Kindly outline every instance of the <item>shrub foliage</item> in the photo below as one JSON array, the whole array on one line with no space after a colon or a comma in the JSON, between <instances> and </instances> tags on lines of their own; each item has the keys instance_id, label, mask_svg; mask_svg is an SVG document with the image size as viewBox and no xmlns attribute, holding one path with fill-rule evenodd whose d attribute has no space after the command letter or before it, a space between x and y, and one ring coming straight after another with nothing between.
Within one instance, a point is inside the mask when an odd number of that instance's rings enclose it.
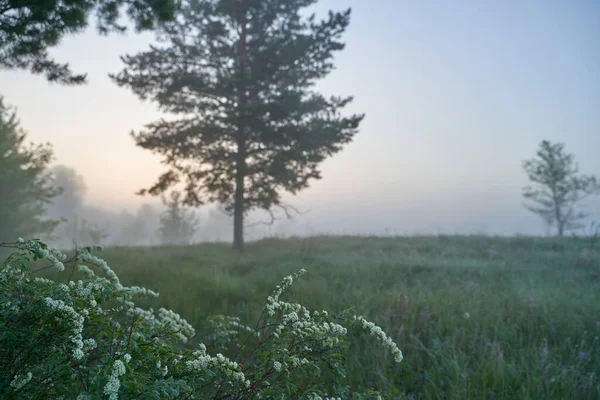
<instances>
[{"instance_id":1,"label":"shrub foliage","mask_svg":"<svg viewBox=\"0 0 600 400\"><path fill-rule=\"evenodd\" d=\"M349 312L333 315L323 311L310 311L300 304L282 300L281 296L305 271L286 277L268 298L262 315L254 327L246 326L236 317L216 316L209 319L210 333L198 341L193 327L175 312L162 308L157 310L136 306L140 298L159 296L151 290L134 286L123 286L108 264L94 254L100 247L79 248L70 258L49 247L40 240L19 241L1 245L14 250L0 268L0 398L129 399L213 399L288 398L309 399L332 398L380 398L380 394L370 389L360 392L352 391L345 379L345 353L348 348L347 329L364 330L389 349L398 363L403 355L396 345L378 326ZM39 276L51 268L66 278L53 280ZM218 352L236 355L229 358Z\"/></svg>"}]
</instances>

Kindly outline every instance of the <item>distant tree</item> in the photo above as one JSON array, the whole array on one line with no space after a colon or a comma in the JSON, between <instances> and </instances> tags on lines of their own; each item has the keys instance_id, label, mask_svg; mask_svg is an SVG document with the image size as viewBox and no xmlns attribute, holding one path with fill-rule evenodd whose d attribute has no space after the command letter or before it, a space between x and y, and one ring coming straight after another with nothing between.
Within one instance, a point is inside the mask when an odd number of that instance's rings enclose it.
<instances>
[{"instance_id":1,"label":"distant tree","mask_svg":"<svg viewBox=\"0 0 600 400\"><path fill-rule=\"evenodd\" d=\"M223 238L231 238L232 229L233 225L231 216L219 209L219 207L211 207L206 214L202 224L202 230L201 237L203 241L215 241L219 242L228 240Z\"/></svg>"},{"instance_id":2,"label":"distant tree","mask_svg":"<svg viewBox=\"0 0 600 400\"><path fill-rule=\"evenodd\" d=\"M84 199L87 188L82 176L77 173L75 169L62 165L57 165L50 170L53 177L53 186L62 193L53 198L46 210L46 215L48 218L60 220L60 224L55 228L54 233L51 237L53 244L66 248L73 245L74 242L80 245L89 244L90 238L88 223L84 216Z\"/></svg>"},{"instance_id":3,"label":"distant tree","mask_svg":"<svg viewBox=\"0 0 600 400\"><path fill-rule=\"evenodd\" d=\"M55 197L48 208L48 215L54 218L64 218L69 219L74 215L79 213L84 203L84 199L87 189L83 177L77 173L75 169L62 165L57 165L51 169L54 179L54 186L61 190L61 194Z\"/></svg>"},{"instance_id":4,"label":"distant tree","mask_svg":"<svg viewBox=\"0 0 600 400\"><path fill-rule=\"evenodd\" d=\"M149 51L122 58L126 69L112 77L117 84L129 88L142 99L153 99L163 111L177 115L179 119L161 120L147 125L145 130L133 135L138 146L163 155L169 168L150 189L140 190L140 194L160 195L179 182L185 180L185 204L194 206L208 202L222 204L234 220L234 248L242 251L244 244L244 216L253 209L269 210L275 207L285 207L281 200L281 191L295 193L309 186L310 179L320 179L319 164L352 140L364 115L341 116L340 112L353 98L325 97L314 90L315 84L333 69L332 54L345 48L340 39L350 21L350 10L330 14L325 20L316 23L314 15L304 18L302 11L317 0L185 0L176 21L159 26L158 37L163 46L152 46Z\"/></svg>"},{"instance_id":5,"label":"distant tree","mask_svg":"<svg viewBox=\"0 0 600 400\"><path fill-rule=\"evenodd\" d=\"M136 223L135 215L130 212L126 210L122 210L117 216L119 222L118 229L116 233L115 238L116 242L124 246L128 246L140 244L138 242L137 236L134 236L134 230L136 234L138 228L134 229L135 221Z\"/></svg>"},{"instance_id":6,"label":"distant tree","mask_svg":"<svg viewBox=\"0 0 600 400\"><path fill-rule=\"evenodd\" d=\"M523 166L532 185L523 188L523 196L532 203L525 206L529 209L539 215L551 226L556 227L558 236L563 236L566 231L581 228L581 221L589 215L575 209L577 203L586 197L600 190L596 176L580 175L578 167L574 160L574 156L566 152L562 143L552 143L548 141L542 141L537 152L537 157L523 162Z\"/></svg>"},{"instance_id":7,"label":"distant tree","mask_svg":"<svg viewBox=\"0 0 600 400\"><path fill-rule=\"evenodd\" d=\"M160 216L160 222L159 235L163 244L170 244L174 245L189 244L197 230L199 222L194 212L185 208L181 201L181 193L177 191L173 191L170 195L170 199L163 198L163 202L166 207L166 211Z\"/></svg>"},{"instance_id":8,"label":"distant tree","mask_svg":"<svg viewBox=\"0 0 600 400\"><path fill-rule=\"evenodd\" d=\"M74 243L80 246L96 244L106 244L105 241L109 236L107 232L108 228L108 223L105 223L105 227L101 227L98 223L89 221L88 219L80 217L77 213L65 223L61 232L61 238L68 239L72 243Z\"/></svg>"},{"instance_id":9,"label":"distant tree","mask_svg":"<svg viewBox=\"0 0 600 400\"><path fill-rule=\"evenodd\" d=\"M18 0L0 0L0 69L26 69L36 74L44 74L49 81L64 84L79 84L85 81L86 75L73 73L67 64L58 63L49 56L48 49L57 46L64 36L82 31L87 26L90 15L95 14L99 33L106 34L112 31L120 32L126 29L119 22L123 9L133 22L137 31L151 29L157 21L164 21L173 18L174 0L34 0L30 1Z\"/></svg>"},{"instance_id":10,"label":"distant tree","mask_svg":"<svg viewBox=\"0 0 600 400\"><path fill-rule=\"evenodd\" d=\"M24 237L51 232L59 221L44 219L47 206L60 191L53 186L52 175L48 169L53 157L52 149L49 144L34 145L25 143L26 134L21 127L14 110L5 105L0 96L0 242L13 241L20 236Z\"/></svg>"},{"instance_id":11,"label":"distant tree","mask_svg":"<svg viewBox=\"0 0 600 400\"><path fill-rule=\"evenodd\" d=\"M122 221L126 223L121 233L121 238L120 242L129 245L139 246L140 245L149 245L153 244L155 239L159 220L159 216L154 207L148 204L143 204L137 211L135 215Z\"/></svg>"},{"instance_id":12,"label":"distant tree","mask_svg":"<svg viewBox=\"0 0 600 400\"><path fill-rule=\"evenodd\" d=\"M107 232L107 227L102 228L98 224L94 223L90 223L86 220L83 220L83 225L82 230L88 235L91 240L91 244L104 244L104 240L109 236Z\"/></svg>"}]
</instances>

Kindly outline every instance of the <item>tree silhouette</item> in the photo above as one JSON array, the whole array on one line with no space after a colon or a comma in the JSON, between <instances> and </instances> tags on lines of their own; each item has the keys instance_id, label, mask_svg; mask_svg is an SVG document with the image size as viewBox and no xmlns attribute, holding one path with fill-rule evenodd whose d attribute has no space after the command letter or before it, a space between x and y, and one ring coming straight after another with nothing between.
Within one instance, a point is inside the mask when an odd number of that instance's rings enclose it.
<instances>
[{"instance_id":1,"label":"tree silhouette","mask_svg":"<svg viewBox=\"0 0 600 400\"><path fill-rule=\"evenodd\" d=\"M144 130L133 135L138 146L162 155L169 168L152 187L139 192L158 196L179 183L184 182L184 204L199 205L206 202L219 203L234 217L234 248L242 251L244 244L244 216L253 209L269 210L275 207L285 207L281 200L283 190L293 194L309 186L310 180L320 178L319 164L326 158L338 152L356 134L363 115L341 116L340 112L353 98L325 97L314 90L315 84L333 69L332 56L345 47L340 39L349 23L350 10L330 14L325 20L317 22L314 15L304 17L302 11L316 0L191 0L185 2L175 22L161 25L158 31L159 45L137 55L122 57L126 69L112 77L117 84L128 88L141 98L154 100L163 111L177 115L176 119L164 119L148 124Z\"/></svg>"},{"instance_id":2,"label":"tree silhouette","mask_svg":"<svg viewBox=\"0 0 600 400\"><path fill-rule=\"evenodd\" d=\"M525 206L533 212L539 215L551 226L556 226L558 236L563 236L566 231L581 228L581 221L589 215L577 210L575 206L579 201L600 190L596 177L589 175L580 175L578 167L574 160L574 156L566 152L562 143L552 143L545 140L540 143L536 158L524 161L523 166L532 185L523 188L523 196L531 203Z\"/></svg>"}]
</instances>

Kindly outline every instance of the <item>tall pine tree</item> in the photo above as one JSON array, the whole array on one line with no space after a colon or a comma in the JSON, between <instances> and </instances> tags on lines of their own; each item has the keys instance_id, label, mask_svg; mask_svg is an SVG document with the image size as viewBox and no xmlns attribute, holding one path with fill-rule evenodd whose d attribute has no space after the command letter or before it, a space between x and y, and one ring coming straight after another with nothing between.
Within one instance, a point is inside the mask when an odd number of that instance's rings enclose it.
<instances>
[{"instance_id":1,"label":"tall pine tree","mask_svg":"<svg viewBox=\"0 0 600 400\"><path fill-rule=\"evenodd\" d=\"M185 205L198 205L208 202L220 202L234 218L234 249L243 250L244 215L252 209L268 210L281 205L281 191L294 193L309 186L310 179L320 179L319 163L352 140L364 115L341 116L340 112L353 98L325 97L314 90L315 83L333 70L333 54L345 48L340 38L349 24L350 10L329 13L326 19L318 22L314 15L305 18L302 12L317 0L190 0L184 3L175 22L161 25L157 36L161 44L139 54L122 57L125 69L112 77L117 84L129 88L141 98L156 101L162 111L176 115L176 119L160 119L133 136L138 146L162 155L169 170L152 186L139 192L160 195L177 183L185 182Z\"/></svg>"}]
</instances>

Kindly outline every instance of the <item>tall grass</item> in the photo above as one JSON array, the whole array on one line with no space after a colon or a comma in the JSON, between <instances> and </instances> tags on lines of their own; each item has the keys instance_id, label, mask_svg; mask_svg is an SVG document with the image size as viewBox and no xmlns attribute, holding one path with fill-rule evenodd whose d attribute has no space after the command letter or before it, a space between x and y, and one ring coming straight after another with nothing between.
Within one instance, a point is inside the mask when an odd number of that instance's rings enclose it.
<instances>
[{"instance_id":1,"label":"tall grass","mask_svg":"<svg viewBox=\"0 0 600 400\"><path fill-rule=\"evenodd\" d=\"M216 314L234 315L249 323L257 319L269 291L283 277L304 268L309 273L293 287L293 296L307 307L341 311L350 306L380 325L398 343L404 354L404 362L394 365L384 350L360 339L354 342L349 372L353 382L390 391L395 398L454 399L599 399L600 393L600 249L590 249L589 241L573 239L458 237L441 236L405 238L316 237L307 239L265 240L251 244L244 255L233 254L226 245L206 244L192 247L120 248L107 249L103 256L126 284L141 285L160 292L161 296L156 302L181 314L201 332L208 316Z\"/></svg>"}]
</instances>

